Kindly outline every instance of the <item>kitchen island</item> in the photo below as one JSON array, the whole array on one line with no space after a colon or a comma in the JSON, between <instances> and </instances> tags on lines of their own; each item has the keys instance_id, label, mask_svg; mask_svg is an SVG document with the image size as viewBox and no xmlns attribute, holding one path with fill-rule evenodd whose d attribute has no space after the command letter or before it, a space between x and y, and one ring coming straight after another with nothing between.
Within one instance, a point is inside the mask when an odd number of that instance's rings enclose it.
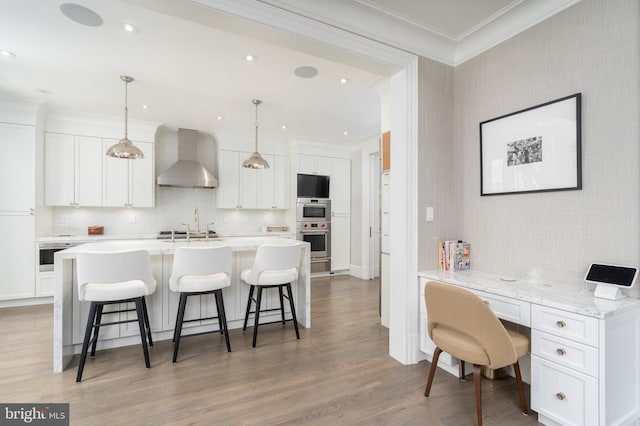
<instances>
[{"instance_id":1,"label":"kitchen island","mask_svg":"<svg viewBox=\"0 0 640 426\"><path fill-rule=\"evenodd\" d=\"M80 353L90 303L78 301L75 260L78 253L84 251L102 252L132 250L146 250L151 256L152 268L157 284L155 293L147 297L150 324L154 340L172 339L179 295L170 291L169 282L175 249L181 247L232 246L233 260L231 286L223 290L227 322L230 329L242 327L248 298L249 287L241 282L240 271L251 268L258 246L265 244L299 245L302 249L298 280L292 287L298 322L305 328L310 328L310 252L308 243L285 238L269 237L233 237L206 241L164 240L108 240L80 245L55 253L53 372L61 372L68 364L74 355ZM137 323L125 323L118 326L107 327L101 330L98 348L111 348L141 343ZM215 302L212 294L190 298L185 319L215 316ZM185 323L184 335L218 330L217 319ZM278 292L272 292L263 301L263 309L273 308L279 306ZM261 323L274 321L280 318L279 312L269 312L260 316ZM121 319L135 319L135 313L121 313ZM288 318L290 312L287 306Z\"/></svg>"}]
</instances>

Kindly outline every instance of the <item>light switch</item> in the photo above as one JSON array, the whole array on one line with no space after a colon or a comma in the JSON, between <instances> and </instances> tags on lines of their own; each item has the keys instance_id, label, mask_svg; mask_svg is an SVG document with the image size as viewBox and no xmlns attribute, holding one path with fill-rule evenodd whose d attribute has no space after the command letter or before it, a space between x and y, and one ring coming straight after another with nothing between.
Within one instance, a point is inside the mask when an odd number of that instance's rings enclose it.
<instances>
[{"instance_id":1,"label":"light switch","mask_svg":"<svg viewBox=\"0 0 640 426\"><path fill-rule=\"evenodd\" d=\"M433 207L427 207L426 210L426 221L429 222L433 222L434 220L434 211Z\"/></svg>"}]
</instances>

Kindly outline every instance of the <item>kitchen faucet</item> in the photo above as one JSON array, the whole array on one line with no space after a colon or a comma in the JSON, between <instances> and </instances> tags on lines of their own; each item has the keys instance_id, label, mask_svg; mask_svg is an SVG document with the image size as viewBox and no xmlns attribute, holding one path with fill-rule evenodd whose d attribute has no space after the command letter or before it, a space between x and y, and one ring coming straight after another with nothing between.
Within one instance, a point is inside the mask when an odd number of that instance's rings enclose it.
<instances>
[{"instance_id":1,"label":"kitchen faucet","mask_svg":"<svg viewBox=\"0 0 640 426\"><path fill-rule=\"evenodd\" d=\"M198 207L196 207L194 211L194 216L196 224L196 232L198 233L200 232L199 225L199 214Z\"/></svg>"}]
</instances>

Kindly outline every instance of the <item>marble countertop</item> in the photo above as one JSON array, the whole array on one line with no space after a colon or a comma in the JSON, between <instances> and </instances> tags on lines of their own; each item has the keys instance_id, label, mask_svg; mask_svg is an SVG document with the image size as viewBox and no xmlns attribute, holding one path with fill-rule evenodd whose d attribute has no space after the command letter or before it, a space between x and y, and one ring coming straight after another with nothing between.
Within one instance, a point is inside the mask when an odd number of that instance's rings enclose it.
<instances>
[{"instance_id":1,"label":"marble countertop","mask_svg":"<svg viewBox=\"0 0 640 426\"><path fill-rule=\"evenodd\" d=\"M69 248L55 253L56 258L67 259L72 259L76 257L77 253L86 251L99 252L124 251L135 250L146 250L151 255L173 254L176 248L183 247L202 247L231 246L233 251L255 251L259 246L264 244L309 246L309 243L285 238L271 236L259 237L233 237L212 239L208 241L202 240L193 240L189 242L185 240L176 240L174 243L169 240L147 239L105 240L90 242Z\"/></svg>"},{"instance_id":2,"label":"marble countertop","mask_svg":"<svg viewBox=\"0 0 640 426\"><path fill-rule=\"evenodd\" d=\"M142 233L138 234L114 234L92 235L64 234L55 234L36 237L35 241L39 243L54 242L94 242L106 240L146 240L157 239L158 233ZM246 233L221 233L217 234L219 238L240 237L267 237L290 238L295 238L295 232L248 232Z\"/></svg>"},{"instance_id":3,"label":"marble countertop","mask_svg":"<svg viewBox=\"0 0 640 426\"><path fill-rule=\"evenodd\" d=\"M545 280L536 280L517 278L513 281L508 281L496 274L491 274L473 270L452 272L450 271L431 270L419 272L420 277L441 281L462 287L481 291L580 314L603 319L628 310L640 309L640 300L629 297L615 301L597 298L593 296L593 290L581 280L561 282L552 282ZM419 291L424 295L422 287Z\"/></svg>"}]
</instances>

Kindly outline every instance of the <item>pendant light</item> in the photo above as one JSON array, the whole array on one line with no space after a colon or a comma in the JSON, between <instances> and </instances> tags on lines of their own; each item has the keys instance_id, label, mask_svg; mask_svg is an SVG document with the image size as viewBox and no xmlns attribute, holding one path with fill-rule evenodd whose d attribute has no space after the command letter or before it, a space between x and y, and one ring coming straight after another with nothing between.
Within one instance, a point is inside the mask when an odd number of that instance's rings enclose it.
<instances>
[{"instance_id":1,"label":"pendant light","mask_svg":"<svg viewBox=\"0 0 640 426\"><path fill-rule=\"evenodd\" d=\"M256 106L255 135L255 152L252 153L248 159L243 162L242 167L254 169L266 169L271 167L268 163L261 155L258 151L258 106L263 102L259 99L255 99L251 101Z\"/></svg>"},{"instance_id":2,"label":"pendant light","mask_svg":"<svg viewBox=\"0 0 640 426\"><path fill-rule=\"evenodd\" d=\"M133 144L128 138L128 90L127 92L128 84L134 80L131 76L123 75L119 77L125 82L125 125L124 129L125 136L118 143L113 145L107 150L106 155L112 157L126 159L144 159L144 155L140 149L133 145Z\"/></svg>"}]
</instances>

